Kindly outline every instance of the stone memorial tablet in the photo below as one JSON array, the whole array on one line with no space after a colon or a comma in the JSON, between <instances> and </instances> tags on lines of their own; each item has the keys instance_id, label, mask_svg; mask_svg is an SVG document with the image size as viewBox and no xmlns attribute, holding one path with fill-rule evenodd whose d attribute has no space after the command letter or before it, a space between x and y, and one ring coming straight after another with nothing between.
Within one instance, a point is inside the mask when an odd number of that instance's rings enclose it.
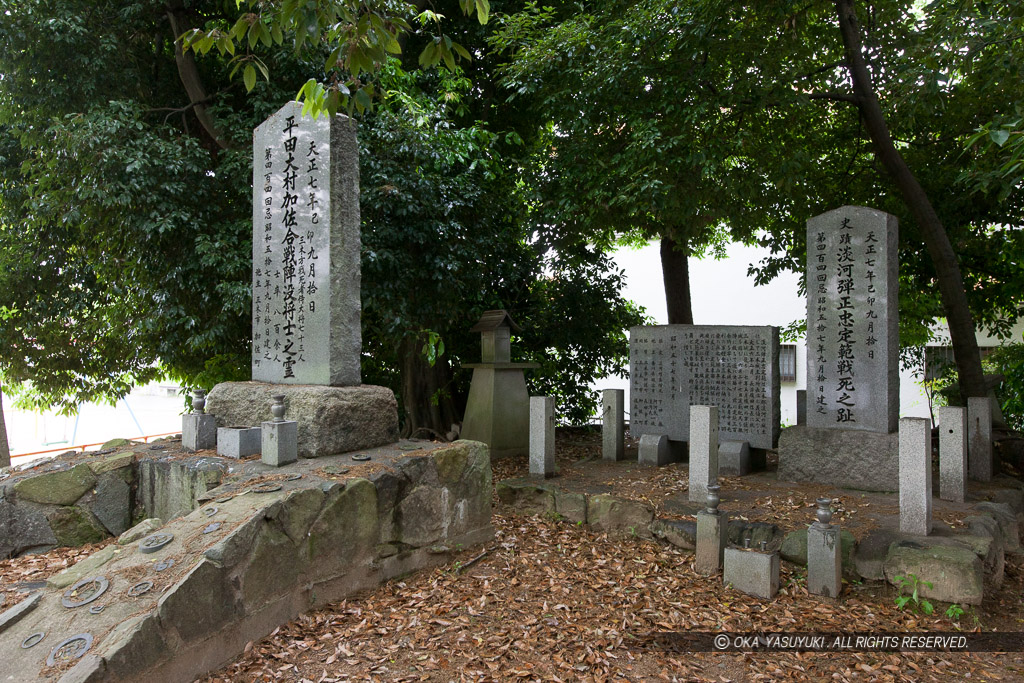
<instances>
[{"instance_id":1,"label":"stone memorial tablet","mask_svg":"<svg viewBox=\"0 0 1024 683\"><path fill-rule=\"evenodd\" d=\"M755 448L774 448L780 432L780 391L778 365L779 351L778 327L664 325L632 327L630 331L630 433L636 437L646 434L667 435L672 441L689 441L690 405L706 405L719 407L719 441L745 441Z\"/></svg>"},{"instance_id":2,"label":"stone memorial tablet","mask_svg":"<svg viewBox=\"0 0 1024 683\"><path fill-rule=\"evenodd\" d=\"M899 400L898 351L898 309L897 218L883 212L863 207L846 206L810 219L807 223L808 350L807 361L807 426L813 428L843 429L890 433L897 429Z\"/></svg>"},{"instance_id":3,"label":"stone memorial tablet","mask_svg":"<svg viewBox=\"0 0 1024 683\"><path fill-rule=\"evenodd\" d=\"M253 337L252 380L272 383L347 386L360 385L360 228L358 194L358 152L353 121L344 116L314 118L302 115L300 102L289 102L254 131L253 222Z\"/></svg>"}]
</instances>

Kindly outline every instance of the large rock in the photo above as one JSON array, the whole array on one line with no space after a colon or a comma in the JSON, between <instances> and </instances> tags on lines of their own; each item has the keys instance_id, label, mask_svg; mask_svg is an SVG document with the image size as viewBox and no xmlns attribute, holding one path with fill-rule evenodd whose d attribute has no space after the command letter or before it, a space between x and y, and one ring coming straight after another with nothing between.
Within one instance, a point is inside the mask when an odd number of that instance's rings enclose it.
<instances>
[{"instance_id":1,"label":"large rock","mask_svg":"<svg viewBox=\"0 0 1024 683\"><path fill-rule=\"evenodd\" d=\"M778 476L779 481L812 481L845 488L873 491L894 491L898 484L898 433L887 434L846 430L815 429L802 425L785 428L780 435L778 450L779 455Z\"/></svg>"},{"instance_id":2,"label":"large rock","mask_svg":"<svg viewBox=\"0 0 1024 683\"><path fill-rule=\"evenodd\" d=\"M654 511L652 507L643 503L613 496L609 494L600 494L588 497L587 516L588 525L595 531L651 539L653 535L650 528L654 518Z\"/></svg>"},{"instance_id":3,"label":"large rock","mask_svg":"<svg viewBox=\"0 0 1024 683\"><path fill-rule=\"evenodd\" d=\"M48 514L49 525L56 537L58 545L68 547L76 547L100 541L108 536L107 532L99 522L85 509L73 506L62 506Z\"/></svg>"},{"instance_id":4,"label":"large rock","mask_svg":"<svg viewBox=\"0 0 1024 683\"><path fill-rule=\"evenodd\" d=\"M144 458L138 461L138 483L136 491L136 504L145 517L153 517L168 521L187 514L197 507L204 494L220 485L228 468L227 462L220 458L195 456L181 460L169 457L157 459Z\"/></svg>"},{"instance_id":5,"label":"large rock","mask_svg":"<svg viewBox=\"0 0 1024 683\"><path fill-rule=\"evenodd\" d=\"M131 488L115 473L108 473L100 477L100 481L95 490L95 495L90 507L95 516L112 535L120 535L130 527L131 517Z\"/></svg>"},{"instance_id":6,"label":"large rock","mask_svg":"<svg viewBox=\"0 0 1024 683\"><path fill-rule=\"evenodd\" d=\"M1021 546L1019 534L1019 525L1018 516L1009 504L984 501L976 504L974 508L983 514L991 517L997 522L1002 533L1006 551L1013 553L1021 552Z\"/></svg>"},{"instance_id":7,"label":"large rock","mask_svg":"<svg viewBox=\"0 0 1024 683\"><path fill-rule=\"evenodd\" d=\"M27 551L40 551L50 549L57 545L57 540L43 512L25 505L16 505L8 501L0 500L0 559L17 556Z\"/></svg>"},{"instance_id":8,"label":"large rock","mask_svg":"<svg viewBox=\"0 0 1024 683\"><path fill-rule=\"evenodd\" d=\"M391 389L370 385L339 387L312 385L282 385L257 382L231 382L215 385L207 399L206 411L216 417L218 426L256 426L271 419L269 407L272 395L281 394L285 395L286 419L298 421L298 456L304 458L312 458L370 448L395 442L398 438L397 403Z\"/></svg>"},{"instance_id":9,"label":"large rock","mask_svg":"<svg viewBox=\"0 0 1024 683\"><path fill-rule=\"evenodd\" d=\"M884 577L891 585L899 586L900 582L896 577L917 577L919 596L946 602L977 605L982 604L984 579L982 559L969 548L937 545L922 547L912 541L901 541L891 545L884 564Z\"/></svg>"},{"instance_id":10,"label":"large rock","mask_svg":"<svg viewBox=\"0 0 1024 683\"><path fill-rule=\"evenodd\" d=\"M97 480L88 464L80 464L68 469L43 473L27 477L18 481L13 487L18 498L43 504L62 505L73 505L79 498L93 487Z\"/></svg>"},{"instance_id":11,"label":"large rock","mask_svg":"<svg viewBox=\"0 0 1024 683\"><path fill-rule=\"evenodd\" d=\"M541 515L555 512L556 507L555 498L555 487L548 485L543 485L521 480L505 480L497 483L496 490L499 501L503 504L512 506L518 514L529 515Z\"/></svg>"},{"instance_id":12,"label":"large rock","mask_svg":"<svg viewBox=\"0 0 1024 683\"><path fill-rule=\"evenodd\" d=\"M694 550L696 546L696 522L687 520L655 519L650 526L650 530L655 537L682 549Z\"/></svg>"}]
</instances>

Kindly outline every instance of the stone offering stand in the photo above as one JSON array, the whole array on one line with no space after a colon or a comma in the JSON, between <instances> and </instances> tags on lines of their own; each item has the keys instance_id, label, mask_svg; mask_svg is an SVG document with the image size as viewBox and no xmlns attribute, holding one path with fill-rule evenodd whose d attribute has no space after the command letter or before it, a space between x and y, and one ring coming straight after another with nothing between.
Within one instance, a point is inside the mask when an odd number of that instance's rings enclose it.
<instances>
[{"instance_id":1,"label":"stone offering stand","mask_svg":"<svg viewBox=\"0 0 1024 683\"><path fill-rule=\"evenodd\" d=\"M390 578L447 561L453 551L491 539L491 471L487 447L475 442L404 441L360 452L300 461L279 469L254 460L242 461L184 453L177 442L143 445L101 456L68 454L33 471L4 471L0 494L5 526L7 554L44 549L61 541L51 519L87 518L99 534L105 524L94 511L104 508L102 489L131 495L109 505L148 519L122 534L117 541L39 586L25 586L24 598L0 616L0 647L8 680L96 681L101 680L179 681L192 679L227 662L246 646L302 612L374 587ZM113 477L122 485L102 485Z\"/></svg>"}]
</instances>

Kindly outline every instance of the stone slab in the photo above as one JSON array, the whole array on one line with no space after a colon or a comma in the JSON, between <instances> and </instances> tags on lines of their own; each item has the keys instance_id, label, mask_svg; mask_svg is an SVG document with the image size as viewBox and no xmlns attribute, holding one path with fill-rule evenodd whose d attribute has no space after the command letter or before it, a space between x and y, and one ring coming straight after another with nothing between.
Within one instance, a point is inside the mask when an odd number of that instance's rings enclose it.
<instances>
[{"instance_id":1,"label":"stone slab","mask_svg":"<svg viewBox=\"0 0 1024 683\"><path fill-rule=\"evenodd\" d=\"M690 445L689 456L688 501L700 503L707 501L708 486L717 482L719 474L719 408L715 406L703 406L693 405L689 411L690 424L689 429Z\"/></svg>"},{"instance_id":2,"label":"stone slab","mask_svg":"<svg viewBox=\"0 0 1024 683\"><path fill-rule=\"evenodd\" d=\"M807 223L807 272L808 318L807 388L808 392L807 426L812 428L866 431L885 434L896 431L899 406L898 267L898 222L895 216L866 207L845 206L809 219Z\"/></svg>"},{"instance_id":3,"label":"stone slab","mask_svg":"<svg viewBox=\"0 0 1024 683\"><path fill-rule=\"evenodd\" d=\"M921 547L911 542L904 541L895 543L890 547L883 569L886 580L892 585L899 585L898 577L908 577L912 574L917 577L920 597L954 603L980 605L983 597L984 585L983 563L976 553L968 548L931 545L927 547ZM930 587L922 582L931 583Z\"/></svg>"},{"instance_id":4,"label":"stone slab","mask_svg":"<svg viewBox=\"0 0 1024 683\"><path fill-rule=\"evenodd\" d=\"M42 592L35 592L28 597L22 600L10 608L0 613L0 632L2 632L8 627L16 623L27 614L37 607L42 598Z\"/></svg>"},{"instance_id":5,"label":"stone slab","mask_svg":"<svg viewBox=\"0 0 1024 683\"><path fill-rule=\"evenodd\" d=\"M723 583L743 592L764 599L773 599L778 592L780 585L780 561L778 553L774 552L769 553L746 549L726 548L724 554Z\"/></svg>"},{"instance_id":6,"label":"stone slab","mask_svg":"<svg viewBox=\"0 0 1024 683\"><path fill-rule=\"evenodd\" d=\"M624 418L625 402L623 389L607 389L602 392L602 459L608 461L619 461L625 458L624 436L625 428Z\"/></svg>"},{"instance_id":7,"label":"stone slab","mask_svg":"<svg viewBox=\"0 0 1024 683\"><path fill-rule=\"evenodd\" d=\"M774 448L781 430L778 327L663 325L633 327L630 331L630 430L633 435L664 434L674 441L689 441L690 405L717 405L720 409L719 439L745 441L758 448Z\"/></svg>"},{"instance_id":8,"label":"stone slab","mask_svg":"<svg viewBox=\"0 0 1024 683\"><path fill-rule=\"evenodd\" d=\"M303 116L301 102L289 102L255 129L253 136L253 243L252 376L255 381L289 384L359 386L361 345L359 169L355 122L343 115L318 117Z\"/></svg>"},{"instance_id":9,"label":"stone slab","mask_svg":"<svg viewBox=\"0 0 1024 683\"><path fill-rule=\"evenodd\" d=\"M130 527L132 503L131 487L122 479L114 474L107 474L100 477L90 509L95 516L111 535L117 536L125 532Z\"/></svg>"},{"instance_id":10,"label":"stone slab","mask_svg":"<svg viewBox=\"0 0 1024 683\"><path fill-rule=\"evenodd\" d=\"M697 513L696 520L695 569L697 573L706 576L711 576L720 572L728 539L728 513L723 511L712 513L702 511Z\"/></svg>"},{"instance_id":11,"label":"stone slab","mask_svg":"<svg viewBox=\"0 0 1024 683\"><path fill-rule=\"evenodd\" d=\"M990 400L986 397L973 398L968 398L968 405L969 477L974 480L981 481L991 481L993 474L992 424L992 409Z\"/></svg>"},{"instance_id":12,"label":"stone slab","mask_svg":"<svg viewBox=\"0 0 1024 683\"><path fill-rule=\"evenodd\" d=\"M529 454L529 473L531 477L544 479L554 477L556 473L555 458L555 418L554 413L555 405L553 397L539 396L530 397L530 431Z\"/></svg>"},{"instance_id":13,"label":"stone slab","mask_svg":"<svg viewBox=\"0 0 1024 683\"><path fill-rule=\"evenodd\" d=\"M257 425L270 418L269 406L275 394L285 395L286 415L298 423L298 454L300 458L314 458L384 445L398 440L397 401L389 388L370 385L355 387L328 387L308 385L278 385L255 382L231 382L216 385L207 397L207 410L216 416L220 426L240 425Z\"/></svg>"},{"instance_id":14,"label":"stone slab","mask_svg":"<svg viewBox=\"0 0 1024 683\"><path fill-rule=\"evenodd\" d=\"M886 434L827 429L816 429L804 426L795 426L783 430L779 443L779 456L778 477L780 481L812 481L838 487L871 491L894 491L898 486L898 433Z\"/></svg>"},{"instance_id":15,"label":"stone slab","mask_svg":"<svg viewBox=\"0 0 1024 683\"><path fill-rule=\"evenodd\" d=\"M925 536L930 533L932 524L932 467L931 424L929 418L901 418L899 425L899 495L900 519L899 526L901 532Z\"/></svg>"},{"instance_id":16,"label":"stone slab","mask_svg":"<svg viewBox=\"0 0 1024 683\"><path fill-rule=\"evenodd\" d=\"M237 459L260 454L262 442L261 427L243 427L230 426L218 428L217 443L217 455Z\"/></svg>"},{"instance_id":17,"label":"stone slab","mask_svg":"<svg viewBox=\"0 0 1024 683\"><path fill-rule=\"evenodd\" d=\"M208 414L187 414L182 416L182 447L187 451L192 451L216 449L217 441L217 424L215 416Z\"/></svg>"},{"instance_id":18,"label":"stone slab","mask_svg":"<svg viewBox=\"0 0 1024 683\"><path fill-rule=\"evenodd\" d=\"M0 500L0 560L17 556L28 551L49 549L57 545L57 539L41 509L20 505L16 505L10 501Z\"/></svg>"},{"instance_id":19,"label":"stone slab","mask_svg":"<svg viewBox=\"0 0 1024 683\"><path fill-rule=\"evenodd\" d=\"M814 523L807 529L807 587L809 593L830 598L838 597L842 588L842 549L840 529L838 525L821 525Z\"/></svg>"},{"instance_id":20,"label":"stone slab","mask_svg":"<svg viewBox=\"0 0 1024 683\"><path fill-rule=\"evenodd\" d=\"M962 407L942 406L937 409L939 440L939 453L940 499L955 502L964 502L966 498L967 464L967 425L966 410Z\"/></svg>"},{"instance_id":21,"label":"stone slab","mask_svg":"<svg viewBox=\"0 0 1024 683\"><path fill-rule=\"evenodd\" d=\"M297 421L284 421L278 422L268 421L261 423L261 461L265 464L275 467L280 467L298 461L298 437Z\"/></svg>"}]
</instances>

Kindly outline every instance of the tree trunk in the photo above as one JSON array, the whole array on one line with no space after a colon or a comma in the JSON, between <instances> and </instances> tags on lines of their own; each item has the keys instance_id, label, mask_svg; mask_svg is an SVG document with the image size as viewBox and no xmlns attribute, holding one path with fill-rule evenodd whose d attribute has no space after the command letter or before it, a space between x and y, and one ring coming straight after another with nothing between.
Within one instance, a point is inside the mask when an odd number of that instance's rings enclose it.
<instances>
[{"instance_id":1,"label":"tree trunk","mask_svg":"<svg viewBox=\"0 0 1024 683\"><path fill-rule=\"evenodd\" d=\"M681 245L671 238L662 235L660 249L669 324L693 324L688 268L688 257L685 247L685 241Z\"/></svg>"},{"instance_id":2,"label":"tree trunk","mask_svg":"<svg viewBox=\"0 0 1024 683\"><path fill-rule=\"evenodd\" d=\"M11 465L9 446L5 424L2 399L3 398L2 389L0 387L0 467L5 467Z\"/></svg>"},{"instance_id":3,"label":"tree trunk","mask_svg":"<svg viewBox=\"0 0 1024 683\"><path fill-rule=\"evenodd\" d=\"M208 97L192 53L183 51L179 36L186 31L181 22L185 9L181 0L176 0L168 4L166 15L170 23L174 45L175 59L180 79L186 91L195 116L210 139L221 149L229 149L224 137L206 107Z\"/></svg>"},{"instance_id":4,"label":"tree trunk","mask_svg":"<svg viewBox=\"0 0 1024 683\"><path fill-rule=\"evenodd\" d=\"M856 100L866 128L875 147L875 155L900 191L923 235L925 243L934 266L941 299L946 314L954 356L959 375L960 390L965 402L968 397L982 397L987 395L972 315L968 303L958 262L946 232L927 195L894 145L863 57L860 34L861 29L851 0L836 0L837 13Z\"/></svg>"},{"instance_id":5,"label":"tree trunk","mask_svg":"<svg viewBox=\"0 0 1024 683\"><path fill-rule=\"evenodd\" d=\"M439 358L432 367L421 352L422 340L414 336L407 336L400 345L401 383L401 396L404 415L404 421L401 432L403 437L444 438L453 424L459 421L450 392L451 386L451 372L447 359Z\"/></svg>"}]
</instances>

